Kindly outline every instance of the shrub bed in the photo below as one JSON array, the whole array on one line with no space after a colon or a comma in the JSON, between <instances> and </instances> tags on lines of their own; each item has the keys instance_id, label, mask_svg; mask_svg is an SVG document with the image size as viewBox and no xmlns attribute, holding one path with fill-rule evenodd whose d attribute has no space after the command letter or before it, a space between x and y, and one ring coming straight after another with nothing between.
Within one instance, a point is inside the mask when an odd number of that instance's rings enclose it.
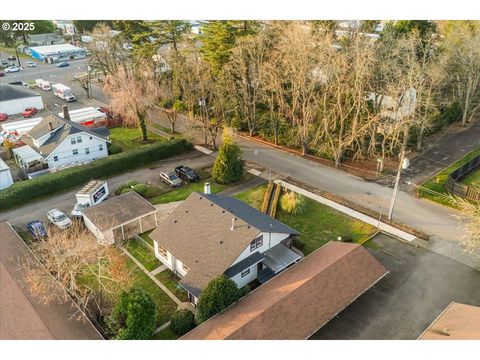
<instances>
[{"instance_id":1,"label":"shrub bed","mask_svg":"<svg viewBox=\"0 0 480 360\"><path fill-rule=\"evenodd\" d=\"M52 173L29 180L15 183L10 187L4 190L0 191L0 210L5 210L18 205L23 205L37 198L48 195L83 184L92 179L104 178L114 175L181 153L192 148L192 144L184 139L168 141L143 146L137 149L109 156L92 162L88 164L74 167Z\"/></svg>"}]
</instances>

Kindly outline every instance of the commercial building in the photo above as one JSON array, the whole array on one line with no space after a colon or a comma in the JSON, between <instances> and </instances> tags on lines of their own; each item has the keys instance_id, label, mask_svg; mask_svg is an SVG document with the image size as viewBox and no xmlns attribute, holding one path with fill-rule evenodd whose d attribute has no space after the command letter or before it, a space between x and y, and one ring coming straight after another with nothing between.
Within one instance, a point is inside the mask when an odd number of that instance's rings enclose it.
<instances>
[{"instance_id":1,"label":"commercial building","mask_svg":"<svg viewBox=\"0 0 480 360\"><path fill-rule=\"evenodd\" d=\"M44 108L44 104L41 96L33 91L21 86L16 85L4 84L0 84L0 113L4 113L11 115L22 113L26 108L30 107L34 107L39 110Z\"/></svg>"},{"instance_id":2,"label":"commercial building","mask_svg":"<svg viewBox=\"0 0 480 360\"><path fill-rule=\"evenodd\" d=\"M86 57L86 53L85 49L74 46L70 44L59 44L55 45L51 45L31 47L29 48L30 54L33 58L46 62L51 63L61 62L62 61L78 59Z\"/></svg>"}]
</instances>

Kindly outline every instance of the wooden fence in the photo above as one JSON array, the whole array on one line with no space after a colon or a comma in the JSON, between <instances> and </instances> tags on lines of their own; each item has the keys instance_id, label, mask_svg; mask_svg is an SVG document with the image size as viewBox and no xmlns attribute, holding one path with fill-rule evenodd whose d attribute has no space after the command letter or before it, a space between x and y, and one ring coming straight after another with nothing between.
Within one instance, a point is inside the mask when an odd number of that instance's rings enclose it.
<instances>
[{"instance_id":1,"label":"wooden fence","mask_svg":"<svg viewBox=\"0 0 480 360\"><path fill-rule=\"evenodd\" d=\"M451 193L466 199L476 201L480 201L480 191L479 189L469 185L463 184L460 181L466 176L473 171L480 167L480 155L477 156L462 166L451 173L448 177L447 181L445 185L446 190Z\"/></svg>"}]
</instances>

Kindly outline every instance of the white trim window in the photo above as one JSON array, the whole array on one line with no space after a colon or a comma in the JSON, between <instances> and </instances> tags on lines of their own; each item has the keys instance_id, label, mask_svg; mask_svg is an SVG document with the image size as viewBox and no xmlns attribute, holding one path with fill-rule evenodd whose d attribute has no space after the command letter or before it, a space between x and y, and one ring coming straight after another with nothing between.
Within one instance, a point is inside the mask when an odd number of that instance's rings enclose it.
<instances>
[{"instance_id":1,"label":"white trim window","mask_svg":"<svg viewBox=\"0 0 480 360\"><path fill-rule=\"evenodd\" d=\"M59 156L54 156L53 159L55 162L59 160L58 157Z\"/></svg>"},{"instance_id":2,"label":"white trim window","mask_svg":"<svg viewBox=\"0 0 480 360\"><path fill-rule=\"evenodd\" d=\"M85 154L88 155L90 154L90 151L88 147L86 148L85 149Z\"/></svg>"},{"instance_id":3,"label":"white trim window","mask_svg":"<svg viewBox=\"0 0 480 360\"><path fill-rule=\"evenodd\" d=\"M79 151L78 153L78 149L74 149L73 148L72 153L74 156L78 155Z\"/></svg>"},{"instance_id":4,"label":"white trim window","mask_svg":"<svg viewBox=\"0 0 480 360\"><path fill-rule=\"evenodd\" d=\"M99 144L99 151L103 151L103 144Z\"/></svg>"},{"instance_id":5,"label":"white trim window","mask_svg":"<svg viewBox=\"0 0 480 360\"><path fill-rule=\"evenodd\" d=\"M257 249L263 246L263 235L259 235L258 237L253 240L250 244L250 251L252 252Z\"/></svg>"},{"instance_id":6,"label":"white trim window","mask_svg":"<svg viewBox=\"0 0 480 360\"><path fill-rule=\"evenodd\" d=\"M248 275L249 274L250 274L251 269L249 268L241 272L241 278L242 278Z\"/></svg>"},{"instance_id":7,"label":"white trim window","mask_svg":"<svg viewBox=\"0 0 480 360\"><path fill-rule=\"evenodd\" d=\"M183 271L188 272L190 270L189 267L188 267L184 264L182 262L182 267Z\"/></svg>"},{"instance_id":8,"label":"white trim window","mask_svg":"<svg viewBox=\"0 0 480 360\"><path fill-rule=\"evenodd\" d=\"M167 259L167 253L166 249L162 248L163 247L158 246L158 254L164 258Z\"/></svg>"},{"instance_id":9,"label":"white trim window","mask_svg":"<svg viewBox=\"0 0 480 360\"><path fill-rule=\"evenodd\" d=\"M75 137L72 137L71 140L71 145L77 144L75 143L77 142Z\"/></svg>"},{"instance_id":10,"label":"white trim window","mask_svg":"<svg viewBox=\"0 0 480 360\"><path fill-rule=\"evenodd\" d=\"M79 135L76 139L77 143L82 143L82 137L80 136Z\"/></svg>"}]
</instances>

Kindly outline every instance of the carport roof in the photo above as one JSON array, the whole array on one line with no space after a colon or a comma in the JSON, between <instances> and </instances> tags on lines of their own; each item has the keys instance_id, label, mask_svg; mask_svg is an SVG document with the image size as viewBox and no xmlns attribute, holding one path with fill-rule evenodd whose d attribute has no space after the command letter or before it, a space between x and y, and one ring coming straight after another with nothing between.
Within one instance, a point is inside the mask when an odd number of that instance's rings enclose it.
<instances>
[{"instance_id":1,"label":"carport roof","mask_svg":"<svg viewBox=\"0 0 480 360\"><path fill-rule=\"evenodd\" d=\"M307 338L324 325L389 272L367 250L358 244L354 244L331 241L255 290L225 310L199 326L181 338L186 340L203 339L219 340L224 339L295 339L302 340Z\"/></svg>"},{"instance_id":2,"label":"carport roof","mask_svg":"<svg viewBox=\"0 0 480 360\"><path fill-rule=\"evenodd\" d=\"M99 231L105 231L113 229L137 219L150 214L156 211L156 208L149 202L132 190L131 192L111 198L97 205L88 208L83 211L83 215L89 219L96 227Z\"/></svg>"}]
</instances>

